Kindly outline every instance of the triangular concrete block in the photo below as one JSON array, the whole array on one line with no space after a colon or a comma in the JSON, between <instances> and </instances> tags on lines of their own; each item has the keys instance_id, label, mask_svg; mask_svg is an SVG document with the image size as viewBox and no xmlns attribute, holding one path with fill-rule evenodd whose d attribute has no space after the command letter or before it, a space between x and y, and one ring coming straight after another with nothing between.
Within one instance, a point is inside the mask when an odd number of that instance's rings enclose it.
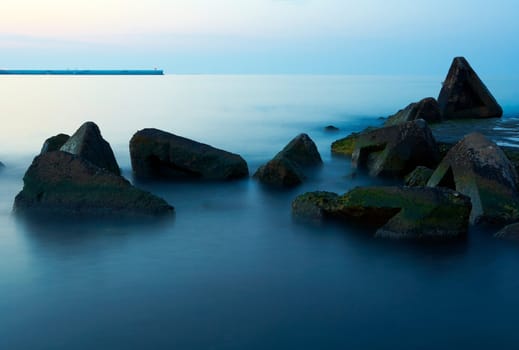
<instances>
[{"instance_id":1,"label":"triangular concrete block","mask_svg":"<svg viewBox=\"0 0 519 350\"><path fill-rule=\"evenodd\" d=\"M501 107L464 57L456 57L453 61L438 98L438 102L443 119L487 118L501 117L503 112Z\"/></svg>"}]
</instances>

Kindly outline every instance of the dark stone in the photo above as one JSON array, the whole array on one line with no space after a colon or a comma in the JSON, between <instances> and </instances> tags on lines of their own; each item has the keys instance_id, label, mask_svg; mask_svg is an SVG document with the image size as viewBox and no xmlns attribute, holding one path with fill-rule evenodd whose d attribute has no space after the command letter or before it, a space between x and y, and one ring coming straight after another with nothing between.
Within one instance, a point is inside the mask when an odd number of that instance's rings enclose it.
<instances>
[{"instance_id":1,"label":"dark stone","mask_svg":"<svg viewBox=\"0 0 519 350\"><path fill-rule=\"evenodd\" d=\"M307 219L331 219L338 220L347 224L358 224L376 229L375 237L398 239L433 240L441 240L461 237L467 233L469 216L471 209L471 203L469 198L457 192L443 188L417 187L358 187L341 196L328 192L316 192L303 194L295 199L292 204L293 215Z\"/></svg>"},{"instance_id":2,"label":"dark stone","mask_svg":"<svg viewBox=\"0 0 519 350\"><path fill-rule=\"evenodd\" d=\"M437 100L429 96L429 98L422 99L422 100L418 102L409 104L406 108L389 117L383 125L387 126L399 124L418 119L422 119L429 123L436 123L442 120L440 111Z\"/></svg>"},{"instance_id":3,"label":"dark stone","mask_svg":"<svg viewBox=\"0 0 519 350\"><path fill-rule=\"evenodd\" d=\"M464 57L456 57L453 61L438 98L438 103L443 119L487 118L501 117L503 112L501 107Z\"/></svg>"},{"instance_id":4,"label":"dark stone","mask_svg":"<svg viewBox=\"0 0 519 350\"><path fill-rule=\"evenodd\" d=\"M431 169L423 166L418 166L412 172L405 176L404 181L405 179L405 185L408 186L414 187L419 186L426 186L427 182L433 173L435 171Z\"/></svg>"},{"instance_id":5,"label":"dark stone","mask_svg":"<svg viewBox=\"0 0 519 350\"><path fill-rule=\"evenodd\" d=\"M141 178L186 179L223 180L230 180L248 177L248 169L247 164L241 156L204 144L156 129L143 129L134 134L130 142L130 151L132 167L136 177Z\"/></svg>"},{"instance_id":6,"label":"dark stone","mask_svg":"<svg viewBox=\"0 0 519 350\"><path fill-rule=\"evenodd\" d=\"M5 166L1 161L0 164L0 169L3 169Z\"/></svg>"},{"instance_id":7,"label":"dark stone","mask_svg":"<svg viewBox=\"0 0 519 350\"><path fill-rule=\"evenodd\" d=\"M75 216L151 216L171 214L175 211L166 201L149 193L136 188L121 176L116 175L109 171L98 167L81 157L62 151L52 151L37 156L25 174L23 190L16 196L13 209L17 213Z\"/></svg>"},{"instance_id":8,"label":"dark stone","mask_svg":"<svg viewBox=\"0 0 519 350\"><path fill-rule=\"evenodd\" d=\"M51 137L45 140L45 141L41 149L40 154L60 150L61 147L69 140L70 136L65 134L60 133L60 134Z\"/></svg>"},{"instance_id":9,"label":"dark stone","mask_svg":"<svg viewBox=\"0 0 519 350\"><path fill-rule=\"evenodd\" d=\"M300 134L292 140L270 161L258 169L253 177L263 183L275 186L281 186L288 187L295 186L303 182L306 177L304 173L304 169L310 167L314 167L322 164L322 160L315 144L307 134Z\"/></svg>"},{"instance_id":10,"label":"dark stone","mask_svg":"<svg viewBox=\"0 0 519 350\"><path fill-rule=\"evenodd\" d=\"M332 125L329 125L325 127L325 131L332 132L340 131L338 130L340 129Z\"/></svg>"},{"instance_id":11,"label":"dark stone","mask_svg":"<svg viewBox=\"0 0 519 350\"><path fill-rule=\"evenodd\" d=\"M451 148L434 172L428 182L427 186L440 186L452 188L470 197L472 201L471 223L483 222L500 224L519 220L518 176L513 166L501 148L480 133L471 133Z\"/></svg>"},{"instance_id":12,"label":"dark stone","mask_svg":"<svg viewBox=\"0 0 519 350\"><path fill-rule=\"evenodd\" d=\"M501 239L519 241L519 223L515 223L508 225L503 228L494 235L494 237Z\"/></svg>"},{"instance_id":13,"label":"dark stone","mask_svg":"<svg viewBox=\"0 0 519 350\"><path fill-rule=\"evenodd\" d=\"M439 160L438 147L430 129L424 120L419 119L401 124L380 128L370 131L361 134L355 143L355 147L352 157L352 166L355 168L363 168L368 169L371 176L403 177L420 165L433 168L438 164Z\"/></svg>"},{"instance_id":14,"label":"dark stone","mask_svg":"<svg viewBox=\"0 0 519 350\"><path fill-rule=\"evenodd\" d=\"M120 169L118 165L113 152L108 142L104 140L97 125L92 122L86 122L70 137L60 149L62 151L70 153L79 156L97 166L112 172L117 175L120 175Z\"/></svg>"}]
</instances>

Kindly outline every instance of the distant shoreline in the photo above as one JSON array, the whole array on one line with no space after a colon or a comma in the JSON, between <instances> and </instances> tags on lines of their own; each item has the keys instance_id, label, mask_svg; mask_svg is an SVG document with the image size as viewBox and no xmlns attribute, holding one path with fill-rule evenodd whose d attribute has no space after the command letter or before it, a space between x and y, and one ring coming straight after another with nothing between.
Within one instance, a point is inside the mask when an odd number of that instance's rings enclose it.
<instances>
[{"instance_id":1,"label":"distant shoreline","mask_svg":"<svg viewBox=\"0 0 519 350\"><path fill-rule=\"evenodd\" d=\"M10 70L0 69L0 75L164 75L164 71L155 69L153 70Z\"/></svg>"}]
</instances>

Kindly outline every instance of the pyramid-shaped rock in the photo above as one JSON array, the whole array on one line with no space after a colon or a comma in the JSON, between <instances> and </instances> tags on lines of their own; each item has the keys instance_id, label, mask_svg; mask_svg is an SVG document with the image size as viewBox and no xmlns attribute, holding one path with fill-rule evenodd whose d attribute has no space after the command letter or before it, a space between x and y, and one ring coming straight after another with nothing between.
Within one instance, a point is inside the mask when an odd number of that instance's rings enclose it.
<instances>
[{"instance_id":1,"label":"pyramid-shaped rock","mask_svg":"<svg viewBox=\"0 0 519 350\"><path fill-rule=\"evenodd\" d=\"M439 95L438 102L442 115L443 119L485 118L501 117L503 112L501 107L464 57L456 57L454 59Z\"/></svg>"},{"instance_id":2,"label":"pyramid-shaped rock","mask_svg":"<svg viewBox=\"0 0 519 350\"><path fill-rule=\"evenodd\" d=\"M99 167L112 172L117 175L120 175L120 169L118 165L113 152L108 142L104 140L97 125L92 122L85 122L63 145L59 150L76 155L86 160Z\"/></svg>"}]
</instances>

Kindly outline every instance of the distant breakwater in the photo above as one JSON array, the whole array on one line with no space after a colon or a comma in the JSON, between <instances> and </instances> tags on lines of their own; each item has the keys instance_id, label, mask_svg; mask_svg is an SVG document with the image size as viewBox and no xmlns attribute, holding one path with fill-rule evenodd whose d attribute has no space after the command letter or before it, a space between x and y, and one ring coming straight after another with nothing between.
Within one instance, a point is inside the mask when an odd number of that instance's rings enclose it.
<instances>
[{"instance_id":1,"label":"distant breakwater","mask_svg":"<svg viewBox=\"0 0 519 350\"><path fill-rule=\"evenodd\" d=\"M153 70L4 70L0 69L0 75L164 75L164 71L155 69Z\"/></svg>"}]
</instances>

